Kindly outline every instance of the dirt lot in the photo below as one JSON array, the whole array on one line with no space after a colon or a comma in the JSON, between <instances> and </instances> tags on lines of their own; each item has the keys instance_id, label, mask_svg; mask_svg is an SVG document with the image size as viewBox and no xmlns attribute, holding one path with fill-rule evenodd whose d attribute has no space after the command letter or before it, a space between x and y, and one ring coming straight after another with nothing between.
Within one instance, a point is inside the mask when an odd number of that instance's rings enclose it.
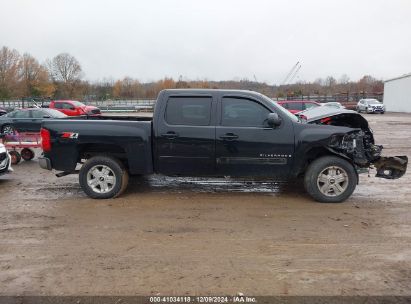
<instances>
[{"instance_id":1,"label":"dirt lot","mask_svg":"<svg viewBox=\"0 0 411 304\"><path fill-rule=\"evenodd\" d=\"M51 173L39 168L34 161L16 166L13 174L0 178L0 295L134 295L235 294L239 292L252 295L411 295L411 171L400 180L392 181L363 175L355 194L343 204L320 204L314 202L293 185L278 183L231 182L223 179L189 181L158 176L132 180L127 193L118 199L101 201L88 199L79 188L76 175L58 179ZM385 155L411 155L411 115L398 114L366 115L375 133L377 142L385 145Z\"/></svg>"}]
</instances>

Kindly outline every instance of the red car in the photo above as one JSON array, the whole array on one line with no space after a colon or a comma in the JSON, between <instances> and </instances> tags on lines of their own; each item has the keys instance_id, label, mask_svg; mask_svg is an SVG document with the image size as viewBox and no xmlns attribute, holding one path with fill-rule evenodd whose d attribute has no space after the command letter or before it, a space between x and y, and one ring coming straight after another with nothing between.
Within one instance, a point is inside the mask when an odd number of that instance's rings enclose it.
<instances>
[{"instance_id":1,"label":"red car","mask_svg":"<svg viewBox=\"0 0 411 304\"><path fill-rule=\"evenodd\" d=\"M285 100L281 101L278 101L278 104L282 106L290 112L294 114L295 114L304 110L309 109L315 107L321 106L321 104L315 101L301 100Z\"/></svg>"},{"instance_id":2,"label":"red car","mask_svg":"<svg viewBox=\"0 0 411 304\"><path fill-rule=\"evenodd\" d=\"M56 100L50 102L49 108L58 110L59 111L69 116L93 115L100 115L101 113L100 109L96 107L86 105L78 101L72 100Z\"/></svg>"}]
</instances>

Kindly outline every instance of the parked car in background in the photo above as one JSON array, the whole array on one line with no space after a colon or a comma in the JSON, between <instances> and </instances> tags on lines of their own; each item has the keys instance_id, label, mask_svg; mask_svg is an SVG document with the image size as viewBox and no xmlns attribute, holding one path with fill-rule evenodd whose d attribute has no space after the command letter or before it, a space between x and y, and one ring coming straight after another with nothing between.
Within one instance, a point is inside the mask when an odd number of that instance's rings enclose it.
<instances>
[{"instance_id":1,"label":"parked car in background","mask_svg":"<svg viewBox=\"0 0 411 304\"><path fill-rule=\"evenodd\" d=\"M358 113L364 112L367 113L377 113L384 114L385 112L385 105L377 100L378 99L362 99L358 102L356 110L357 110Z\"/></svg>"},{"instance_id":2,"label":"parked car in background","mask_svg":"<svg viewBox=\"0 0 411 304\"><path fill-rule=\"evenodd\" d=\"M6 174L7 173L13 171L11 167L11 158L5 147L1 142L0 145L0 175Z\"/></svg>"},{"instance_id":3,"label":"parked car in background","mask_svg":"<svg viewBox=\"0 0 411 304\"><path fill-rule=\"evenodd\" d=\"M315 101L301 100L286 100L282 101L278 101L278 104L285 108L286 109L290 112L294 114L311 108L320 106L321 104Z\"/></svg>"},{"instance_id":4,"label":"parked car in background","mask_svg":"<svg viewBox=\"0 0 411 304\"><path fill-rule=\"evenodd\" d=\"M49 108L57 110L63 113L68 116L78 116L85 115L89 116L100 115L101 113L100 109L94 106L89 106L82 103L78 101L72 100L55 100L50 102Z\"/></svg>"},{"instance_id":5,"label":"parked car in background","mask_svg":"<svg viewBox=\"0 0 411 304\"><path fill-rule=\"evenodd\" d=\"M7 111L5 109L1 108L0 109L0 116L6 115L7 113Z\"/></svg>"},{"instance_id":6,"label":"parked car in background","mask_svg":"<svg viewBox=\"0 0 411 304\"><path fill-rule=\"evenodd\" d=\"M328 103L323 103L320 105L325 106L337 108L345 109L345 105L344 107L340 102L326 102Z\"/></svg>"},{"instance_id":7,"label":"parked car in background","mask_svg":"<svg viewBox=\"0 0 411 304\"><path fill-rule=\"evenodd\" d=\"M21 109L13 111L7 114L0 117L0 127L1 133L10 134L17 132L39 132L41 127L41 123L45 120L59 118L66 118L66 115L54 109L34 108L29 109Z\"/></svg>"}]
</instances>

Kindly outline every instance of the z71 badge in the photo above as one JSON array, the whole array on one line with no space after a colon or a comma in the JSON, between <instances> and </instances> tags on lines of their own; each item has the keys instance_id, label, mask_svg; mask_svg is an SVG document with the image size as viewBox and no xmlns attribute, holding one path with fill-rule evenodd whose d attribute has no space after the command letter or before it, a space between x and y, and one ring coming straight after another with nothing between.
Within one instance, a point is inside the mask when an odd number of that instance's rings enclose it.
<instances>
[{"instance_id":1,"label":"z71 badge","mask_svg":"<svg viewBox=\"0 0 411 304\"><path fill-rule=\"evenodd\" d=\"M70 132L63 132L61 136L61 138L77 139L79 135L78 133Z\"/></svg>"}]
</instances>

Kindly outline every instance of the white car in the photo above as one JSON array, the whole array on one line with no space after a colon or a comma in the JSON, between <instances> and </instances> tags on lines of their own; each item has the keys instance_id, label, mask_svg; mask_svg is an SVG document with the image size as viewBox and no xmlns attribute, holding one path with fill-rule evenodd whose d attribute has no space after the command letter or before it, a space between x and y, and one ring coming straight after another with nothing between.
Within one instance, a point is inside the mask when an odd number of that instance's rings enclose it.
<instances>
[{"instance_id":1,"label":"white car","mask_svg":"<svg viewBox=\"0 0 411 304\"><path fill-rule=\"evenodd\" d=\"M356 109L358 113L364 112L367 113L379 113L384 114L385 112L385 105L377 100L378 99L361 99L358 103Z\"/></svg>"},{"instance_id":2,"label":"white car","mask_svg":"<svg viewBox=\"0 0 411 304\"><path fill-rule=\"evenodd\" d=\"M12 167L11 166L11 159L10 155L3 144L0 143L0 175L2 175L13 171Z\"/></svg>"}]
</instances>

